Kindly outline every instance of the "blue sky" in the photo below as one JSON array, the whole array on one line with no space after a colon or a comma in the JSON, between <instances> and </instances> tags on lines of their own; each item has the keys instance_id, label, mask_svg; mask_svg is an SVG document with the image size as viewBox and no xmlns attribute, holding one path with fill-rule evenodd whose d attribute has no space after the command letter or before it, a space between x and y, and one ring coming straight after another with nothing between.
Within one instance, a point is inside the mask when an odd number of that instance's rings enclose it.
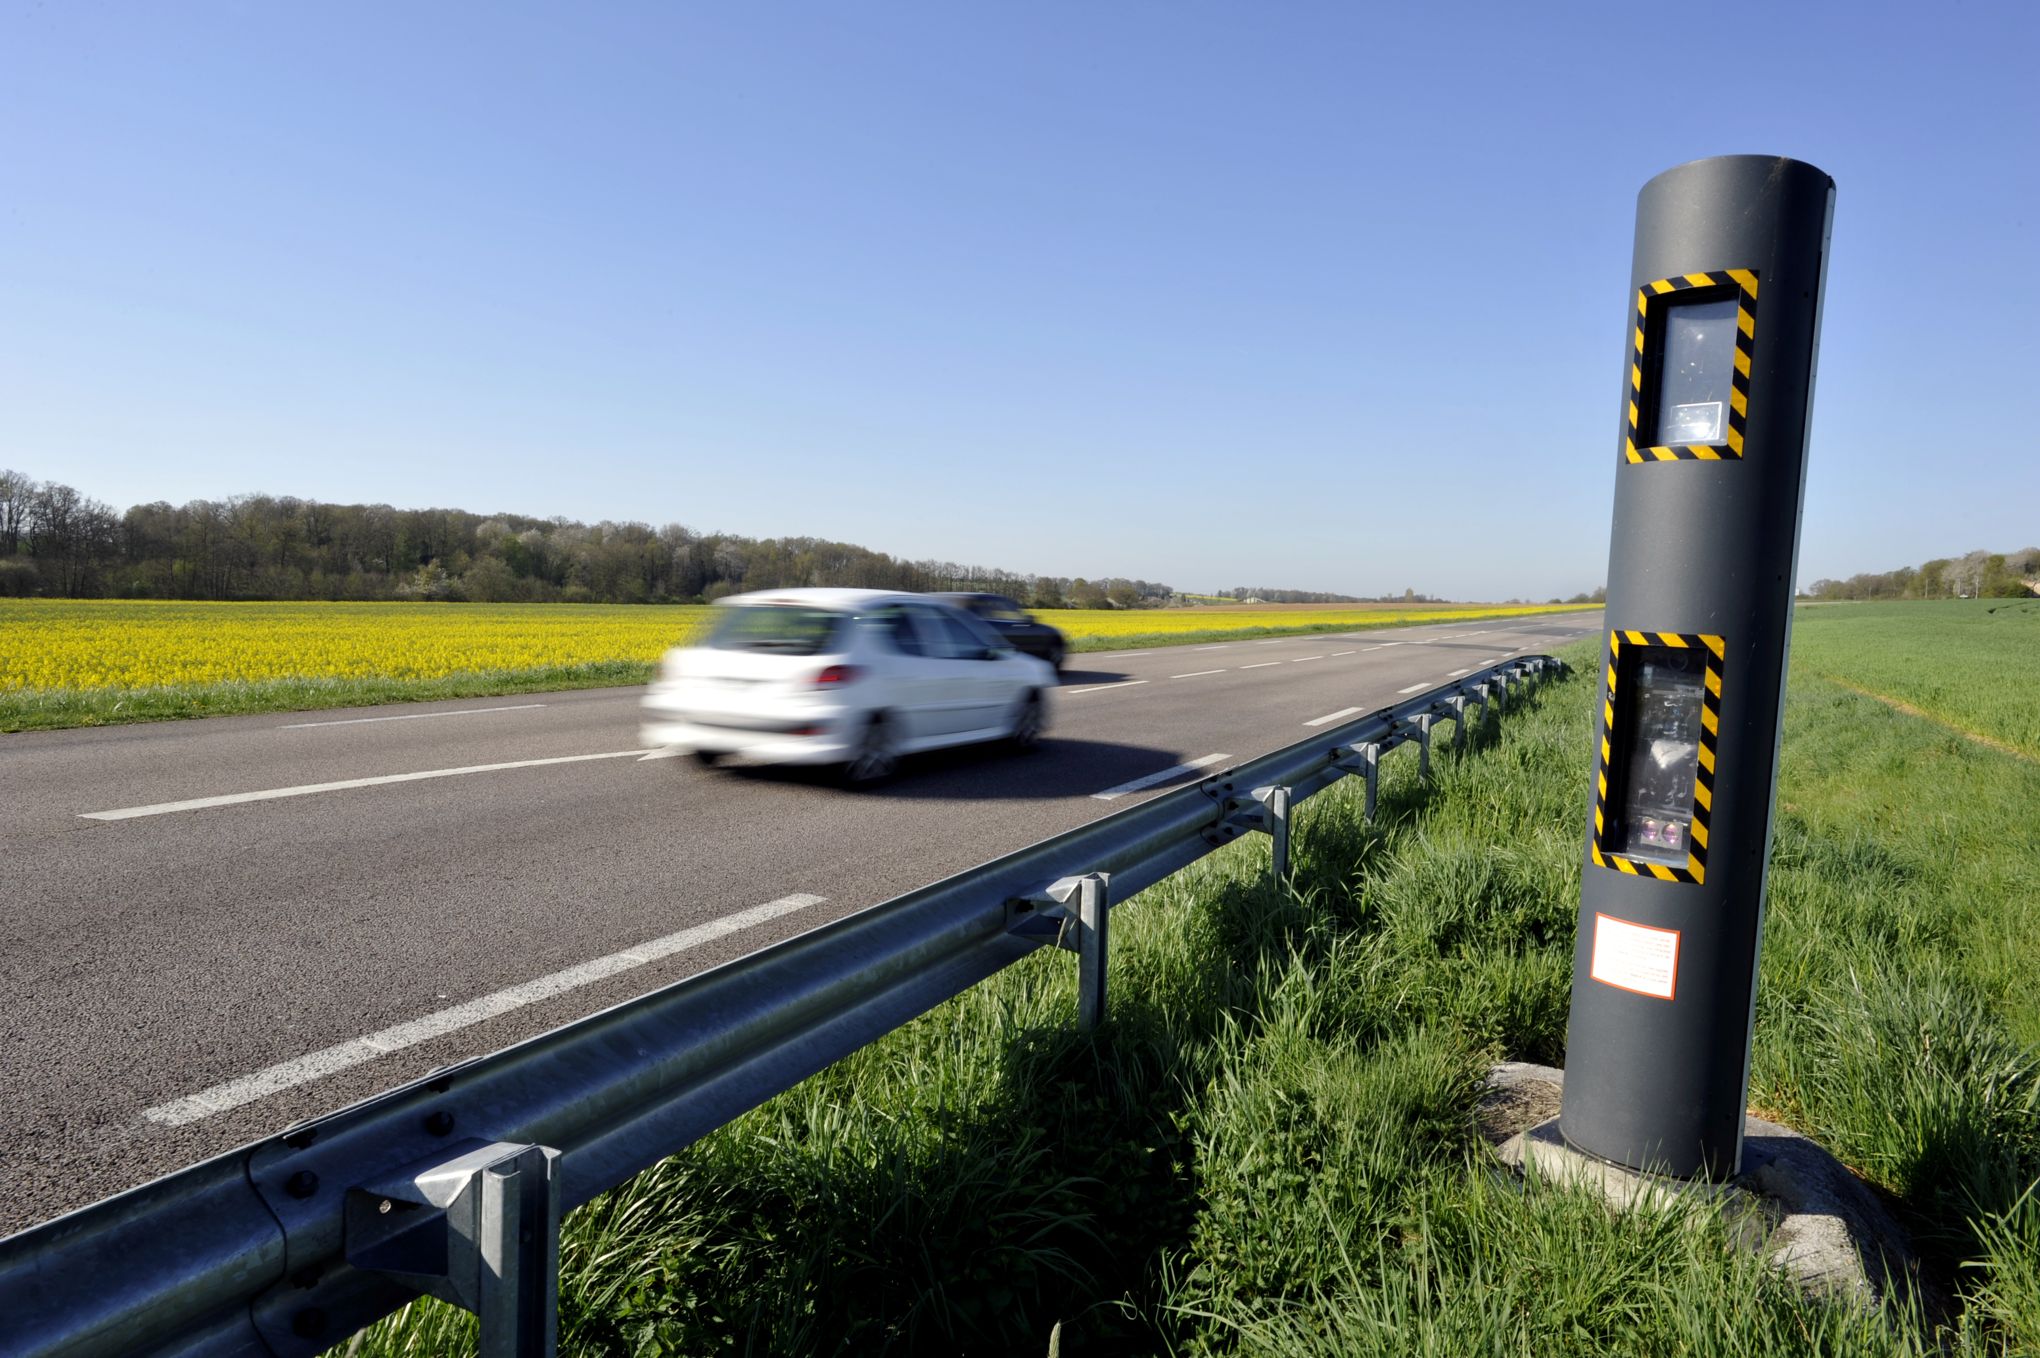
<instances>
[{"instance_id":1,"label":"blue sky","mask_svg":"<svg viewBox=\"0 0 2040 1358\"><path fill-rule=\"evenodd\" d=\"M1059 574L1477 597L1542 597L1599 584L1606 566L1635 191L1661 169L1704 155L1761 151L1811 160L1839 182L1801 563L1802 580L2040 540L2040 464L2034 430L2040 11L2028 6L1396 7L1298 3L904 4L8 4L0 9L0 463L120 505L257 492L836 537L896 553Z\"/></svg>"}]
</instances>

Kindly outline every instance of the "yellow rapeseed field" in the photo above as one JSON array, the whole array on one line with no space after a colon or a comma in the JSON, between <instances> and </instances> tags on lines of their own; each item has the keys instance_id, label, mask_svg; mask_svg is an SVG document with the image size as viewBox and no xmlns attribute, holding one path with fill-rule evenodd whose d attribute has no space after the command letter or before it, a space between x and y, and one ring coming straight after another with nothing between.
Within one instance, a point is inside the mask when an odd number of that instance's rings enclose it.
<instances>
[{"instance_id":1,"label":"yellow rapeseed field","mask_svg":"<svg viewBox=\"0 0 2040 1358\"><path fill-rule=\"evenodd\" d=\"M619 660L649 663L695 627L705 607L496 604L335 603L217 603L27 600L0 600L0 691L132 689L312 678L423 680L465 673L545 669Z\"/></svg>"},{"instance_id":2,"label":"yellow rapeseed field","mask_svg":"<svg viewBox=\"0 0 2040 1358\"><path fill-rule=\"evenodd\" d=\"M433 680L455 675L543 670L616 662L647 664L697 628L708 608L691 606L363 603L227 603L30 600L0 600L0 693L158 689L285 680ZM1549 606L1415 609L1332 606L1275 609L1057 610L1041 615L1077 643L1229 632L1431 622L1475 615L1506 616L1551 611Z\"/></svg>"},{"instance_id":3,"label":"yellow rapeseed field","mask_svg":"<svg viewBox=\"0 0 2040 1358\"><path fill-rule=\"evenodd\" d=\"M1170 637L1225 630L1339 628L1440 622L1469 617L1508 617L1558 611L1578 611L1579 605L1440 606L1433 608L1312 606L1264 609L1242 608L1183 608L1152 610L1048 610L1036 616L1063 631L1072 641L1111 640L1129 637Z\"/></svg>"}]
</instances>

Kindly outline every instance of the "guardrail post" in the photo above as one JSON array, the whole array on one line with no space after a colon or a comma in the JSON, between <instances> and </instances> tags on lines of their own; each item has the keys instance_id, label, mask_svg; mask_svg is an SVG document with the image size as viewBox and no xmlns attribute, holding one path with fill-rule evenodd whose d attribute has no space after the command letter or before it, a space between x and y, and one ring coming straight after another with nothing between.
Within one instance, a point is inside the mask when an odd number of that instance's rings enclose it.
<instances>
[{"instance_id":1,"label":"guardrail post","mask_svg":"<svg viewBox=\"0 0 2040 1358\"><path fill-rule=\"evenodd\" d=\"M1080 878L1077 895L1079 974L1078 1027L1089 1032L1102 1024L1106 1015L1108 930L1109 926L1109 876L1103 873L1089 873Z\"/></svg>"},{"instance_id":2,"label":"guardrail post","mask_svg":"<svg viewBox=\"0 0 2040 1358\"><path fill-rule=\"evenodd\" d=\"M1419 779L1427 782L1430 777L1430 738L1433 716L1429 713L1422 713L1412 720L1417 730L1420 754Z\"/></svg>"},{"instance_id":3,"label":"guardrail post","mask_svg":"<svg viewBox=\"0 0 2040 1358\"><path fill-rule=\"evenodd\" d=\"M456 1155L407 1167L385 1181L350 1189L344 1206L343 1229L347 1260L357 1268L383 1273L477 1314L480 1322L479 1358L555 1358L557 1342L558 1243L560 1215L555 1151L543 1146L472 1142Z\"/></svg>"},{"instance_id":4,"label":"guardrail post","mask_svg":"<svg viewBox=\"0 0 2040 1358\"><path fill-rule=\"evenodd\" d=\"M1289 870L1291 789L1285 786L1278 786L1271 789L1266 805L1267 817L1267 830L1271 838L1271 874L1278 885L1287 878Z\"/></svg>"},{"instance_id":5,"label":"guardrail post","mask_svg":"<svg viewBox=\"0 0 2040 1358\"><path fill-rule=\"evenodd\" d=\"M1447 700L1447 705L1452 713L1455 726L1453 741L1453 747L1455 751L1464 749L1466 742L1466 723L1465 710L1468 700L1464 693L1458 694Z\"/></svg>"}]
</instances>

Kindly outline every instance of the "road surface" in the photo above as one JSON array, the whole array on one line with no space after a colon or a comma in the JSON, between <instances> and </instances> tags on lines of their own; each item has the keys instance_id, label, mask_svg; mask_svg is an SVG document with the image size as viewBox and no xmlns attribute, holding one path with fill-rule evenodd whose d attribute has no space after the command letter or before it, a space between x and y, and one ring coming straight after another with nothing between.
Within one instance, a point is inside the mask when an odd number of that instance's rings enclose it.
<instances>
[{"instance_id":1,"label":"road surface","mask_svg":"<svg viewBox=\"0 0 2040 1358\"><path fill-rule=\"evenodd\" d=\"M1022 756L985 748L910 760L897 781L874 793L847 794L812 774L703 769L639 749L634 687L0 737L0 849L6 865L0 910L0 1234L5 1234L473 1055L496 1049L1299 739L1510 656L1549 650L1599 629L1589 613L1072 656L1042 749Z\"/></svg>"}]
</instances>

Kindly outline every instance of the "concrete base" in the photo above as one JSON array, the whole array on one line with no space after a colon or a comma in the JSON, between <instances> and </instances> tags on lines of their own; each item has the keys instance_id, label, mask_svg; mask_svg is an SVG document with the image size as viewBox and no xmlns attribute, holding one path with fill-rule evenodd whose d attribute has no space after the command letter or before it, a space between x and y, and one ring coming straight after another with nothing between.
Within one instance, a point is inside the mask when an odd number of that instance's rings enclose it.
<instances>
[{"instance_id":1,"label":"concrete base","mask_svg":"<svg viewBox=\"0 0 2040 1358\"><path fill-rule=\"evenodd\" d=\"M1725 1184L1678 1180L1616 1167L1569 1146L1559 1135L1556 1115L1563 1087L1563 1070L1523 1063L1505 1063L1492 1068L1477 1116L1482 1134L1510 1168L1600 1192L1617 1210L1697 1196L1719 1202L1738 1242L1760 1252L1812 1294L1876 1304L1901 1280L1918 1287L1917 1267L1902 1231L1872 1191L1818 1145L1791 1129L1752 1116L1747 1119L1742 1174Z\"/></svg>"}]
</instances>

